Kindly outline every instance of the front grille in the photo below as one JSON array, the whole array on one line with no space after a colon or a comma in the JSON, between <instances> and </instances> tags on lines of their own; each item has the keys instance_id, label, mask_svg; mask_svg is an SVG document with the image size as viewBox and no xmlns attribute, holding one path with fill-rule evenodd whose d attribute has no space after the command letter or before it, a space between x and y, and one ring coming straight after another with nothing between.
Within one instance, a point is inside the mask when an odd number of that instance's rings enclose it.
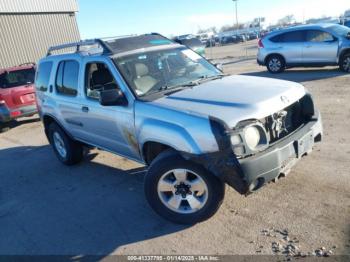
<instances>
[{"instance_id":1,"label":"front grille","mask_svg":"<svg viewBox=\"0 0 350 262\"><path fill-rule=\"evenodd\" d=\"M294 131L304 124L309 121L311 116L314 115L314 111L313 104L311 96L307 94L302 98L296 102L282 110L271 115L267 117L263 120L264 124L270 140L270 144L275 142L287 136Z\"/></svg>"}]
</instances>

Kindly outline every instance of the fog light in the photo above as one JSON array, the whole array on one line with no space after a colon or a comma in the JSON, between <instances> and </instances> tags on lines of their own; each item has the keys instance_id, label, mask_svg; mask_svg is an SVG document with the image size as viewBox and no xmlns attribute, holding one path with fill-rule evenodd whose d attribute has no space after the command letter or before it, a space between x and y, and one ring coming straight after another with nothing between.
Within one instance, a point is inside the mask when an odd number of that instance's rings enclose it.
<instances>
[{"instance_id":1,"label":"fog light","mask_svg":"<svg viewBox=\"0 0 350 262\"><path fill-rule=\"evenodd\" d=\"M241 144L242 140L240 136L241 135L236 134L238 135L235 135L231 136L231 141L232 145L236 145Z\"/></svg>"}]
</instances>

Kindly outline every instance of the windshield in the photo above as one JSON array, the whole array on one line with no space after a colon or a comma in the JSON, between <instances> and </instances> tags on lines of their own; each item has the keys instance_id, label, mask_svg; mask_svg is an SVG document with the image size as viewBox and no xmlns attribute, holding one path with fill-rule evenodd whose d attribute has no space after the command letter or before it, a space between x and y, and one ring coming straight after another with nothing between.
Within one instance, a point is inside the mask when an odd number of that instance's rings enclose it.
<instances>
[{"instance_id":1,"label":"windshield","mask_svg":"<svg viewBox=\"0 0 350 262\"><path fill-rule=\"evenodd\" d=\"M335 26L331 26L330 29L338 35L340 36L347 37L350 32L350 28L346 27L347 26L337 25L333 25Z\"/></svg>"},{"instance_id":2,"label":"windshield","mask_svg":"<svg viewBox=\"0 0 350 262\"><path fill-rule=\"evenodd\" d=\"M185 48L171 48L173 49L160 50L149 52L140 53L114 58L114 60L121 73L130 86L135 92L140 97L156 93L161 91L175 88L190 84L201 79L207 79L222 75L220 71L201 56L189 49Z\"/></svg>"},{"instance_id":3,"label":"windshield","mask_svg":"<svg viewBox=\"0 0 350 262\"><path fill-rule=\"evenodd\" d=\"M17 71L5 72L1 74L0 75L0 88L10 88L18 86L26 85L34 83L34 79L35 73L34 68L29 68L31 69L15 70Z\"/></svg>"}]
</instances>

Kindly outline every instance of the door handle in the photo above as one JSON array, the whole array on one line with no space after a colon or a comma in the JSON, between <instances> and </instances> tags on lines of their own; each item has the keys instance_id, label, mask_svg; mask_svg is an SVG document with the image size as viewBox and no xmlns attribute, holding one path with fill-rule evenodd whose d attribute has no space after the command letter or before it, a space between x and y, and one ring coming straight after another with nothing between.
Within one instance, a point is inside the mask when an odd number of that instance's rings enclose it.
<instances>
[{"instance_id":1,"label":"door handle","mask_svg":"<svg viewBox=\"0 0 350 262\"><path fill-rule=\"evenodd\" d=\"M82 109L82 111L87 113L88 111L89 113L89 108L87 106L83 106Z\"/></svg>"}]
</instances>

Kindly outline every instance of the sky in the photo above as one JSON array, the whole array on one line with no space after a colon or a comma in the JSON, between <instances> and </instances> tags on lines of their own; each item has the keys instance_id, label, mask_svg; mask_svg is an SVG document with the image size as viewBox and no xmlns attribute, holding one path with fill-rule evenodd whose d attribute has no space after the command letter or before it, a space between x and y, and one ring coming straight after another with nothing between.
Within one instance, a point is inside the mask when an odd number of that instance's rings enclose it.
<instances>
[{"instance_id":1,"label":"sky","mask_svg":"<svg viewBox=\"0 0 350 262\"><path fill-rule=\"evenodd\" d=\"M224 25L232 25L235 20L234 3L230 0L97 0L78 0L79 6L79 10L77 17L79 27L82 39L156 32L166 35L177 35L189 33L197 33L198 29L204 29L213 26L220 27ZM238 0L238 19L240 23L247 22L252 20L257 17L265 17L268 24L276 22L279 19L287 15L293 14L297 20L301 22L312 17L331 16L338 16L342 14L350 8L350 0L242 0Z\"/></svg>"}]
</instances>

